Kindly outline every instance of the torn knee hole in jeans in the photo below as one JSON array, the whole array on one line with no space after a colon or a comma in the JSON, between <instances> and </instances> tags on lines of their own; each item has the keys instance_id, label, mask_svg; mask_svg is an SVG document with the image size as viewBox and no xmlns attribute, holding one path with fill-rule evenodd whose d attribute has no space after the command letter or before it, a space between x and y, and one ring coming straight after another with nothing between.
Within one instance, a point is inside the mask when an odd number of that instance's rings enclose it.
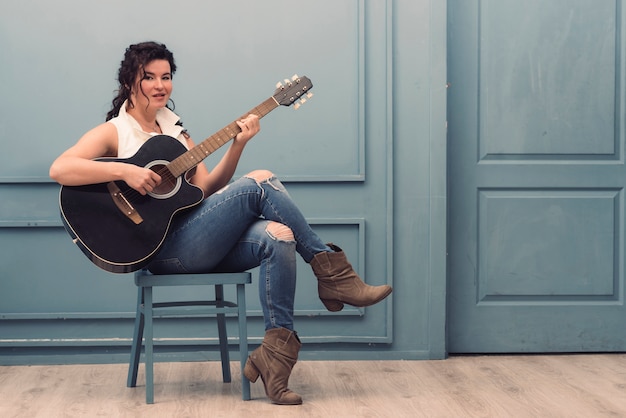
<instances>
[{"instance_id":1,"label":"torn knee hole in jeans","mask_svg":"<svg viewBox=\"0 0 626 418\"><path fill-rule=\"evenodd\" d=\"M255 170L243 176L252 179L259 183L266 181L273 177L274 175L271 171L267 170Z\"/></svg>"},{"instance_id":2,"label":"torn knee hole in jeans","mask_svg":"<svg viewBox=\"0 0 626 418\"><path fill-rule=\"evenodd\" d=\"M294 241L295 238L291 229L287 226L283 224L277 222L269 222L266 228L266 232L273 238L280 241Z\"/></svg>"}]
</instances>

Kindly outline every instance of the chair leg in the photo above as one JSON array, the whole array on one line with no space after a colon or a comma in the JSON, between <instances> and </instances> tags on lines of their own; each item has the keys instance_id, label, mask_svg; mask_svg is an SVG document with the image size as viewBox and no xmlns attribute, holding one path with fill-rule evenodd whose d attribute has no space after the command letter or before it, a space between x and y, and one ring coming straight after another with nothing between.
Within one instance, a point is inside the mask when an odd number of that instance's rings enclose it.
<instances>
[{"instance_id":1,"label":"chair leg","mask_svg":"<svg viewBox=\"0 0 626 418\"><path fill-rule=\"evenodd\" d=\"M146 388L146 403L153 404L154 402L153 371L153 308L152 287L144 287L144 306L145 328L145 366Z\"/></svg>"},{"instance_id":2,"label":"chair leg","mask_svg":"<svg viewBox=\"0 0 626 418\"><path fill-rule=\"evenodd\" d=\"M228 347L228 340L226 326L226 318L225 314L217 314L217 323L219 340L221 361L222 366L223 382L227 383L231 382L230 361ZM215 299L218 305L216 306L221 307L220 302L224 302L223 285L215 285Z\"/></svg>"},{"instance_id":3,"label":"chair leg","mask_svg":"<svg viewBox=\"0 0 626 418\"><path fill-rule=\"evenodd\" d=\"M239 324L239 341L240 363L242 383L242 400L251 400L250 385L250 381L245 376L243 372L248 355L247 330L246 304L245 301L245 284L237 284L238 326Z\"/></svg>"},{"instance_id":4,"label":"chair leg","mask_svg":"<svg viewBox=\"0 0 626 418\"><path fill-rule=\"evenodd\" d=\"M140 360L142 345L144 322L144 316L141 307L144 303L143 292L141 287L139 285L138 292L136 314L134 325L133 339L131 349L130 360L127 381L127 387L135 387L136 385L139 364Z\"/></svg>"}]
</instances>

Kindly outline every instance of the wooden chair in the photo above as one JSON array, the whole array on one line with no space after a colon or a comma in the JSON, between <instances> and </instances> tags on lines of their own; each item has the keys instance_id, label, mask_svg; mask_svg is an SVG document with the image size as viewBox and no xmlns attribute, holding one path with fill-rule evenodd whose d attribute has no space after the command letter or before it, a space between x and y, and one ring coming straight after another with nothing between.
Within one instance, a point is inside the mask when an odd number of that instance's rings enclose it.
<instances>
[{"instance_id":1,"label":"wooden chair","mask_svg":"<svg viewBox=\"0 0 626 418\"><path fill-rule=\"evenodd\" d=\"M216 317L218 330L223 379L224 383L231 381L227 335L225 318L227 314L234 314L238 317L239 335L239 348L242 382L242 400L250 400L250 383L243 374L243 370L248 354L245 294L245 285L251 283L251 272L233 273L185 274L153 275L145 269L135 272L135 283L138 287L138 296L134 331L127 382L127 387L135 387L142 348L142 340L145 340L145 357L146 403L150 404L154 403L153 368L153 318L161 316L172 317L207 315ZM197 286L204 285L215 286L215 296L213 300L162 302L153 302L153 287L170 286ZM224 301L223 285L236 285L236 302Z\"/></svg>"}]
</instances>

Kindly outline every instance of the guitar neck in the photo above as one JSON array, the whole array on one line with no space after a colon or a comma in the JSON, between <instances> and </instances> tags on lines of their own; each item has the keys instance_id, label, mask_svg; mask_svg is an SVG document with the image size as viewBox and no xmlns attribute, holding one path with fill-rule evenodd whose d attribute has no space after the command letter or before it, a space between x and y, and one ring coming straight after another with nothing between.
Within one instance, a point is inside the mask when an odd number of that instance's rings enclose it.
<instances>
[{"instance_id":1,"label":"guitar neck","mask_svg":"<svg viewBox=\"0 0 626 418\"><path fill-rule=\"evenodd\" d=\"M206 139L191 149L170 162L167 166L171 173L176 177L180 176L197 165L215 151L235 137L241 130L235 120ZM250 114L256 114L260 119L280 105L273 97L271 97L252 109L240 118L241 119Z\"/></svg>"}]
</instances>

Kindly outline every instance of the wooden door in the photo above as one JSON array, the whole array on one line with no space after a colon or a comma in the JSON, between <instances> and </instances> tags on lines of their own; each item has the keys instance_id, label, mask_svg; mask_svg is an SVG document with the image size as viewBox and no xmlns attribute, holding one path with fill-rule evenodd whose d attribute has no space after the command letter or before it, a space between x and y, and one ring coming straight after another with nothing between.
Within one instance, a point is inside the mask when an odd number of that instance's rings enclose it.
<instances>
[{"instance_id":1,"label":"wooden door","mask_svg":"<svg viewBox=\"0 0 626 418\"><path fill-rule=\"evenodd\" d=\"M448 352L454 353L623 351L626 347L624 296L624 189L625 185L623 115L624 93L622 13L621 2L588 0L519 1L509 0L449 0L448 9L449 228Z\"/></svg>"}]
</instances>

